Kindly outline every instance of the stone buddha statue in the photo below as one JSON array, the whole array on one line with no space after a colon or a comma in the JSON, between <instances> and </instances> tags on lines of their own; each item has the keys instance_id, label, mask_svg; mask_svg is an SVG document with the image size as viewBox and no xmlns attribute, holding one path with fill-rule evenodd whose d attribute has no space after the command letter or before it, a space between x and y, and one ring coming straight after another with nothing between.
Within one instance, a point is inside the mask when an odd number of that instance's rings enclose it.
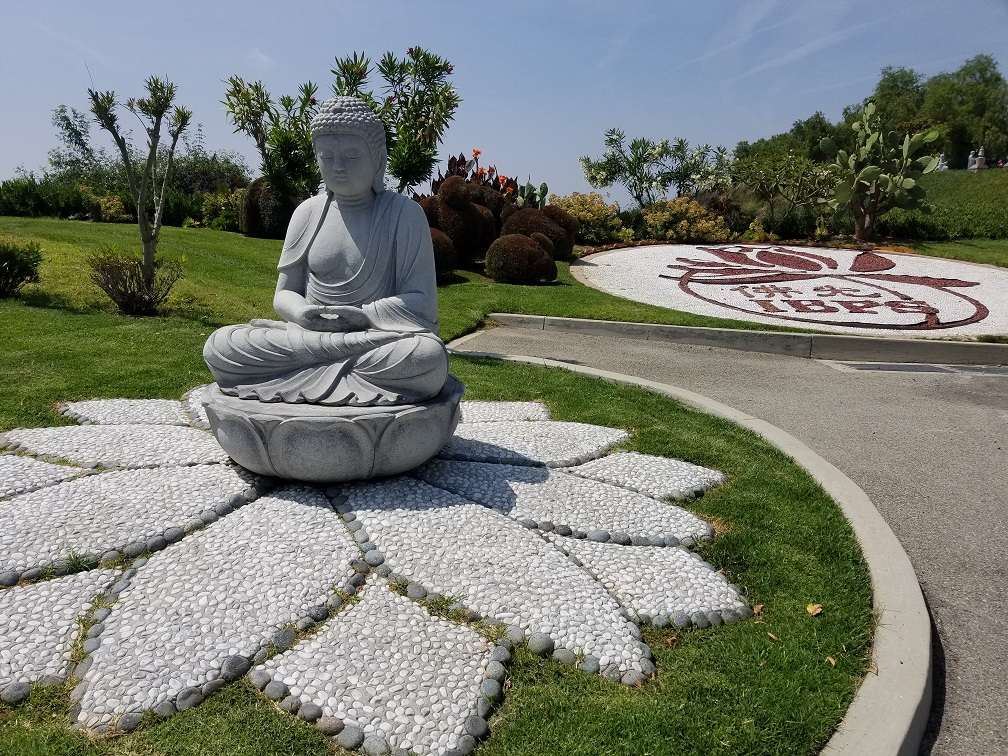
<instances>
[{"instance_id":1,"label":"stone buddha statue","mask_svg":"<svg viewBox=\"0 0 1008 756\"><path fill-rule=\"evenodd\" d=\"M464 386L448 374L446 349L439 337L433 247L427 220L419 203L383 188L386 154L384 126L362 100L339 96L323 103L311 124L312 139L326 190L302 202L293 213L282 249L273 306L283 320L260 320L219 328L208 338L202 354L216 381L202 399L213 434L236 463L261 474L297 480L339 482L397 474L416 467L436 455L456 429Z\"/></svg>"},{"instance_id":2,"label":"stone buddha statue","mask_svg":"<svg viewBox=\"0 0 1008 756\"><path fill-rule=\"evenodd\" d=\"M430 232L422 207L407 197L385 189L386 146L384 126L361 99L339 96L323 103L311 124L312 141L326 190L300 203L291 218L278 265L279 273L273 304L282 321L259 320L217 329L205 343L204 358L222 394L265 402L302 403L332 406L383 406L424 401L439 394L447 380L447 358L443 342L439 339L434 259Z\"/></svg>"}]
</instances>

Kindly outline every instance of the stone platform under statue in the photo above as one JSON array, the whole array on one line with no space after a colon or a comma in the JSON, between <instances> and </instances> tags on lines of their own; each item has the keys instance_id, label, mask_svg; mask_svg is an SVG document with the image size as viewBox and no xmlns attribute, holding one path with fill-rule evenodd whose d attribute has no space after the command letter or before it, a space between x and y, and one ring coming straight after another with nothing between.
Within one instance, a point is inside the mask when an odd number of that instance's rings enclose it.
<instances>
[{"instance_id":1,"label":"stone platform under statue","mask_svg":"<svg viewBox=\"0 0 1008 756\"><path fill-rule=\"evenodd\" d=\"M237 463L253 472L283 478L316 482L337 482L389 476L411 470L432 458L450 439L459 421L459 404L465 387L450 375L440 393L430 400L413 404L359 407L296 404L239 399L222 393L215 387L208 392L204 404L212 431L222 446Z\"/></svg>"},{"instance_id":2,"label":"stone platform under statue","mask_svg":"<svg viewBox=\"0 0 1008 756\"><path fill-rule=\"evenodd\" d=\"M434 259L430 231L422 208L410 198L383 188L386 160L385 127L361 99L339 97L323 102L311 125L312 141L326 190L303 201L292 215L281 253L273 307L283 320L257 320L216 329L204 345L204 358L217 383L204 401L211 427L221 446L239 464L258 473L311 482L350 481L397 474L423 464L442 448L456 427L463 385L449 375L446 348L439 337Z\"/></svg>"}]
</instances>

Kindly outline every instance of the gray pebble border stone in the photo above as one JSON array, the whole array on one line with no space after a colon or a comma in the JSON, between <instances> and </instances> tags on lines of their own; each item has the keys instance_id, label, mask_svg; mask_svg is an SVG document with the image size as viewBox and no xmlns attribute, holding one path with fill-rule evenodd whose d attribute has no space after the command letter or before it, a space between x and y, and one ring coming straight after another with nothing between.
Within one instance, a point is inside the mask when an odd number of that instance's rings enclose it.
<instances>
[{"instance_id":1,"label":"gray pebble border stone","mask_svg":"<svg viewBox=\"0 0 1008 756\"><path fill-rule=\"evenodd\" d=\"M306 613L320 605L301 603L299 584L288 579L288 573L299 575L310 595L332 585L334 566L339 564L339 553L345 554L345 566L357 552L323 494L312 489L288 486L260 500L181 543L153 556L146 567L140 559L143 586L131 585L129 601L116 604L98 641L112 633L117 655L106 654L83 669L78 723L100 733L120 729L121 714L148 709L170 712L169 704L179 711L196 706L228 681L274 651L275 632L262 635L258 629L293 609L292 623L300 619L295 607ZM244 606L235 606L226 584L194 591L175 575L185 576L191 564L231 554L222 564L232 564ZM188 606L187 635L200 642L182 651L171 646L186 640L156 618L178 602L166 598L173 595L196 596ZM283 567L273 566L266 573L251 555L250 543L268 543L260 537L276 541L263 556L279 557L290 563ZM135 570L131 569L112 587L117 595L126 589ZM117 669L124 664L140 671L140 683ZM152 641L159 647L156 657L146 651ZM190 680L189 686L177 686L179 678ZM229 613L215 615L217 605ZM328 596L318 592L323 607ZM227 649L227 653L217 657L218 649ZM94 653L103 654L100 643Z\"/></svg>"},{"instance_id":2,"label":"gray pebble border stone","mask_svg":"<svg viewBox=\"0 0 1008 756\"><path fill-rule=\"evenodd\" d=\"M713 530L707 522L685 509L615 485L575 475L564 471L524 465L464 462L435 459L411 473L417 478L518 519L527 527L577 538L628 545L635 539L643 545L671 546L713 538Z\"/></svg>"},{"instance_id":3,"label":"gray pebble border stone","mask_svg":"<svg viewBox=\"0 0 1008 756\"><path fill-rule=\"evenodd\" d=\"M371 539L380 544L392 569L394 582L401 582L412 597L431 592L456 596L461 609L468 610L494 624L521 626L529 632L543 632L576 654L595 653L618 664L622 672L638 669L643 652L639 629L626 618L618 600L593 578L536 533L529 533L511 518L415 479L402 478L347 486L343 489L356 516L355 521L366 523Z\"/></svg>"},{"instance_id":4,"label":"gray pebble border stone","mask_svg":"<svg viewBox=\"0 0 1008 756\"><path fill-rule=\"evenodd\" d=\"M365 754L471 752L477 740L489 736L488 714L502 697L503 663L510 660L508 645L491 645L474 633L420 609L411 609L376 577L370 579L352 608L336 616L317 634L250 672L249 681L286 710L285 697L298 698L298 717L315 723L320 731L335 738L338 745L351 750L363 747ZM458 711L457 696L442 699L439 691L465 680L466 668L480 673L470 714ZM439 724L433 710L455 711L450 720ZM424 671L428 656L439 671ZM356 655L376 657L358 666ZM484 649L482 660L471 653L477 646ZM372 703L370 696L377 696L381 704ZM428 727L424 722L434 722L433 733ZM430 603L428 598L414 603Z\"/></svg>"},{"instance_id":5,"label":"gray pebble border stone","mask_svg":"<svg viewBox=\"0 0 1008 756\"><path fill-rule=\"evenodd\" d=\"M135 425L85 425L44 428L16 429L0 434L0 449L5 447L30 454L44 460L66 460L83 467L142 468L191 465L228 462L229 458L211 434L189 426L153 425Z\"/></svg>"},{"instance_id":6,"label":"gray pebble border stone","mask_svg":"<svg viewBox=\"0 0 1008 756\"><path fill-rule=\"evenodd\" d=\"M580 476L612 484L662 500L694 498L709 489L724 483L726 477L721 472L680 460L632 452L617 452L607 456L565 469L565 471Z\"/></svg>"},{"instance_id":7,"label":"gray pebble border stone","mask_svg":"<svg viewBox=\"0 0 1008 756\"><path fill-rule=\"evenodd\" d=\"M145 707L163 718L198 704L228 683L246 675L254 686L276 700L278 706L305 721L314 722L321 732L337 738L337 742L348 747L362 748L366 754L401 755L407 751L392 744L384 730L370 731L367 724L329 716L322 701L315 702L294 684L289 686L274 678L263 668L297 653L348 619L362 600L355 592L369 593L373 583L386 593L380 578L402 586L405 597L435 613L428 621L463 628L470 625L479 632L500 638L484 660L482 674L471 711L462 719L451 743L439 743L435 750L415 749L420 753L469 754L489 732L488 717L502 697L512 646L526 642L532 652L629 686L641 685L655 670L650 649L643 643L636 622L651 622L657 626L704 627L737 621L751 615L751 610L742 602L729 608L719 608L703 601L671 609L635 604L633 596L621 591L619 585L605 582L608 572L602 568L592 550L603 549L614 553L625 549L629 552L636 547L691 545L713 535L709 525L694 517L700 526L656 537L653 523L643 521L637 506L625 505L625 500L640 502L660 498L693 496L724 480L720 473L683 462L629 452L599 458L628 435L624 431L582 424L549 421L545 406L535 403L469 402L468 421L461 424L455 438L442 453L442 457L505 463L492 465L435 461L432 465L458 465L472 472L483 467L518 467L527 478L533 494L547 500L555 508L524 512L519 518L519 508L514 506L514 490L509 489L512 499L510 507L479 502L481 507L456 497L450 502L442 501L442 493L451 497L444 482L435 482L436 488L427 487L428 504L415 506L408 495L400 504L417 526L430 525L424 517L444 507L450 517L457 516L463 530L496 511L512 515L496 522L496 533L484 536L487 542L497 541L504 532L512 539L512 529L503 522L517 520L536 531L532 538L555 545L567 539L578 539L582 546L557 550L566 556L567 564L579 566L579 573L592 579L591 596L587 593L555 610L561 626L537 627L521 621L515 614L501 613L476 601L473 607L460 603L458 586L450 580L432 580L415 570L425 555L407 558L401 551L402 542L393 538L393 566L387 561L386 552L389 547L389 511L376 512L366 506L362 512L358 501L350 502L351 493L377 484L333 487L326 492L331 498L327 506L340 514L348 534L348 547L356 552L348 561L348 578L335 594L319 597L322 603L302 604L293 618L269 634L254 648L228 649L233 652L217 657L206 675L191 679L172 696L147 706L105 713L88 723L86 715L93 690L88 684L99 681L103 640L107 636L123 643L123 632L117 636L115 630L123 604L120 595L133 589L134 577L147 561L144 553L159 551L179 542L185 535L211 526L245 501L224 501L196 513L183 523L175 524L159 533L84 554L79 564L93 568L101 560L135 559L132 564L108 591L109 600L121 599L111 612L108 608L97 609L87 617L82 647L88 653L73 670L82 680L71 696L75 704L72 716L97 732L130 731L138 727ZM64 413L88 425L75 429L84 433L64 433L67 428L37 429L0 434L0 442L43 458L69 458L86 467L120 465L133 468L153 457L153 466L168 464L189 465L221 460L178 461L178 457L190 452L184 443L162 445L150 431L152 427L168 435L180 430L181 437L198 438L190 435L192 428L207 428L201 400L206 387L198 387L182 398L183 402L132 400L100 400L64 406ZM594 654L585 652L583 647L569 648L556 642L563 634L564 610L585 602L611 601L630 636L614 645L611 639ZM567 502L553 490L564 486L538 485L543 481L534 479L544 471L546 480L552 478L564 482L570 489L592 492L610 491L617 494L620 508L629 514L629 519L620 521L582 519L576 523L565 522L565 511L580 512L591 496L569 497ZM455 553L445 547L447 538L454 539L464 531L446 532L441 544L429 543L425 553L434 559L451 558L458 569L464 572L474 563L501 566L503 561L484 555L467 553L468 542L452 540ZM30 566L25 570L4 569L0 560L0 599L5 592L2 587L63 573L79 567L65 559L55 559L47 564ZM140 454L124 461L120 448L106 454L101 430L115 430L119 447L139 444ZM524 582L537 577L527 558L513 579ZM0 700L26 695L23 684L18 683L8 691L0 685ZM562 561L548 572L556 582L571 581L562 575ZM0 499L4 490L3 459L29 459L0 454ZM401 478L389 482L411 489L422 482L408 478ZM626 574L633 571L614 556L610 561ZM114 694L127 700L135 693L134 687ZM91 448L87 453L77 447L81 438L87 438ZM619 643L630 642L630 657L621 654ZM451 624L437 618L447 610L452 618ZM598 620L590 620L578 628L596 628ZM692 515L678 508L663 504L664 509ZM88 474L88 470L65 468L77 475ZM707 570L714 572L711 566L689 554ZM44 675L42 682L54 680L59 676ZM399 574L404 566L411 568L410 575ZM106 692L104 696L111 705L115 700ZM474 573L472 578L493 578ZM476 579L472 588L485 584ZM37 430L55 432L32 435ZM30 460L35 465L45 464L37 460ZM519 527L513 532L528 533ZM481 508L485 514L472 514ZM86 714L80 716L82 703ZM564 470L546 469L563 466ZM445 596L453 597L446 605ZM670 553L679 549L662 549ZM0 542L0 555L5 553ZM72 454L65 454L68 445ZM264 488L273 482L265 481Z\"/></svg>"},{"instance_id":8,"label":"gray pebble border stone","mask_svg":"<svg viewBox=\"0 0 1008 756\"><path fill-rule=\"evenodd\" d=\"M0 500L39 489L83 475L90 471L81 468L41 461L31 457L6 454L0 454Z\"/></svg>"},{"instance_id":9,"label":"gray pebble border stone","mask_svg":"<svg viewBox=\"0 0 1008 756\"><path fill-rule=\"evenodd\" d=\"M68 572L72 555L85 570L101 562L114 562L122 558L133 559L144 553L158 551L181 539L185 532L192 532L259 497L273 485L272 479L254 475L230 464L147 470L121 470L77 478L15 497L11 507L0 508L0 586L38 580L49 570ZM164 522L171 519L188 522L185 529Z\"/></svg>"},{"instance_id":10,"label":"gray pebble border stone","mask_svg":"<svg viewBox=\"0 0 1008 756\"><path fill-rule=\"evenodd\" d=\"M618 600L633 621L663 628L672 625L683 628L691 624L691 617L697 613L704 613L708 623L734 622L743 617L751 616L751 610L742 598L741 591L711 565L692 552L682 548L657 548L649 546L625 546L566 538L547 533L546 538L562 552L574 559Z\"/></svg>"},{"instance_id":11,"label":"gray pebble border stone","mask_svg":"<svg viewBox=\"0 0 1008 756\"><path fill-rule=\"evenodd\" d=\"M118 574L110 570L98 570L54 579L41 583L0 591L0 700L9 705L17 705L29 695L32 682L46 685L61 682L70 674L71 656L80 616L86 613L98 594L107 589Z\"/></svg>"}]
</instances>

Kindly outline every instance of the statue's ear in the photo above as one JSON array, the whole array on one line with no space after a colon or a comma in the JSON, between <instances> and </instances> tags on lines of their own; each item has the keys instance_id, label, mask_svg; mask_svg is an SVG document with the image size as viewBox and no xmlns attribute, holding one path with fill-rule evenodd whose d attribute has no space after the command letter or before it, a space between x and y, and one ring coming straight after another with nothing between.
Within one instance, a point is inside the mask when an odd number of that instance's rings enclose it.
<instances>
[{"instance_id":1,"label":"statue's ear","mask_svg":"<svg viewBox=\"0 0 1008 756\"><path fill-rule=\"evenodd\" d=\"M386 190L384 182L387 165L387 153L382 156L375 174L373 185L373 190L377 195Z\"/></svg>"}]
</instances>

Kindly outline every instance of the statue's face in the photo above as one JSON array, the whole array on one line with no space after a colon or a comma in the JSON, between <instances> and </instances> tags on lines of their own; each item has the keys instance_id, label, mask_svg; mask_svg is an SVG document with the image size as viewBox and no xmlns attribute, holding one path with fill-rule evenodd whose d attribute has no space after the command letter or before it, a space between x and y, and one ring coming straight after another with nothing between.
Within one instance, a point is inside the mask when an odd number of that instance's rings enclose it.
<instances>
[{"instance_id":1,"label":"statue's face","mask_svg":"<svg viewBox=\"0 0 1008 756\"><path fill-rule=\"evenodd\" d=\"M329 191L338 196L345 197L361 197L372 190L377 167L374 163L365 141L362 137L352 134L330 134L317 136L314 141L315 152L322 176Z\"/></svg>"}]
</instances>

